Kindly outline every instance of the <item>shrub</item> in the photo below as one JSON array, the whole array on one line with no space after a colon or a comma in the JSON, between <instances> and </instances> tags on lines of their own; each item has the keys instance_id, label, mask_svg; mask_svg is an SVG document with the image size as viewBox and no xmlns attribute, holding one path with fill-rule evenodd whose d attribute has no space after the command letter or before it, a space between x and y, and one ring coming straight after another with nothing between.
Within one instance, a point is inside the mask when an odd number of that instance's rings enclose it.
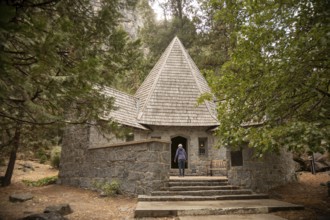
<instances>
[{"instance_id":1,"label":"shrub","mask_svg":"<svg viewBox=\"0 0 330 220\"><path fill-rule=\"evenodd\" d=\"M45 149L41 148L39 148L36 153L36 157L38 158L40 163L43 164L48 160L48 157Z\"/></svg>"},{"instance_id":2,"label":"shrub","mask_svg":"<svg viewBox=\"0 0 330 220\"><path fill-rule=\"evenodd\" d=\"M46 155L42 155L39 159L39 161L41 164L45 164L47 162L48 158Z\"/></svg>"},{"instance_id":3,"label":"shrub","mask_svg":"<svg viewBox=\"0 0 330 220\"><path fill-rule=\"evenodd\" d=\"M50 159L51 165L52 167L58 169L60 164L61 151L61 147L60 146L56 146L52 149L51 153L51 157Z\"/></svg>"},{"instance_id":4,"label":"shrub","mask_svg":"<svg viewBox=\"0 0 330 220\"><path fill-rule=\"evenodd\" d=\"M120 194L120 184L117 180L113 180L109 183L110 182L94 182L94 187L104 193L105 195L110 196L114 196L118 194Z\"/></svg>"},{"instance_id":5,"label":"shrub","mask_svg":"<svg viewBox=\"0 0 330 220\"><path fill-rule=\"evenodd\" d=\"M23 183L28 186L38 187L52 184L55 184L58 178L57 176L52 176L54 177L47 177L40 179L36 181L26 180L22 180Z\"/></svg>"}]
</instances>

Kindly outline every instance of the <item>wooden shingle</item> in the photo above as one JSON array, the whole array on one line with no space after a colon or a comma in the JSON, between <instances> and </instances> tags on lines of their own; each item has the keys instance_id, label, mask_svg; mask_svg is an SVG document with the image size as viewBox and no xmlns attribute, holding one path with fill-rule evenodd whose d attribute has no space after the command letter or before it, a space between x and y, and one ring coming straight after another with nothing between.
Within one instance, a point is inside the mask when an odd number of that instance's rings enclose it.
<instances>
[{"instance_id":1,"label":"wooden shingle","mask_svg":"<svg viewBox=\"0 0 330 220\"><path fill-rule=\"evenodd\" d=\"M218 125L214 103L207 101L199 105L197 104L197 100L200 95L204 93L211 93L210 89L206 81L189 55L178 38L175 37L161 57L134 96L139 99L139 109L137 117L138 122L142 124L152 125L175 126L213 126Z\"/></svg>"},{"instance_id":2,"label":"wooden shingle","mask_svg":"<svg viewBox=\"0 0 330 220\"><path fill-rule=\"evenodd\" d=\"M111 119L121 124L141 129L146 130L150 130L138 123L137 118L138 102L137 98L112 88L103 88L103 93L111 97L115 97L115 110L110 111L110 113L106 113L103 117L103 119Z\"/></svg>"},{"instance_id":3,"label":"wooden shingle","mask_svg":"<svg viewBox=\"0 0 330 220\"><path fill-rule=\"evenodd\" d=\"M142 125L179 126L217 126L218 122L216 115L216 107L213 102L207 101L198 105L197 100L202 93L210 93L211 91L206 81L189 55L178 38L175 37L160 58L134 96L129 95L114 89L106 88L103 93L115 98L115 105L117 109L110 112L105 118L112 119L122 124L146 130L148 129Z\"/></svg>"}]
</instances>

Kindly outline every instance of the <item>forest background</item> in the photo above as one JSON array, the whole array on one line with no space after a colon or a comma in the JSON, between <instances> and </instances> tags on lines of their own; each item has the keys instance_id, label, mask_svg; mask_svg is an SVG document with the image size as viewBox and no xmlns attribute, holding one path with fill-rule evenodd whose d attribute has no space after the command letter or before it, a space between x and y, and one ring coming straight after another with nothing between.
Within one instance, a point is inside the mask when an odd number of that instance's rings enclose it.
<instances>
[{"instance_id":1,"label":"forest background","mask_svg":"<svg viewBox=\"0 0 330 220\"><path fill-rule=\"evenodd\" d=\"M245 144L255 149L256 156L261 157L267 152L278 152L283 148L300 153L324 152L329 150L330 126L330 76L329 71L330 1L304 0L261 1L191 0L133 0L123 1L107 0L99 1L81 0L77 1L63 0L9 0L0 2L0 139L1 158L9 157L7 170L1 181L3 187L10 184L16 156L19 150L28 150L44 156L44 149L61 144L61 138L65 125L72 124L94 126L105 131L110 130L120 136L126 136L126 130L114 122L100 120L99 116L105 111L113 109L114 99L99 92L103 87L108 86L133 94L142 82L173 37L178 36L211 86L213 94L203 94L198 102L209 99L216 101L220 125L216 133L219 138L219 146L238 148ZM137 39L131 39L121 26L123 8L137 9L143 18L143 28L139 31ZM163 20L156 20L150 5L157 2L163 13Z\"/></svg>"}]
</instances>

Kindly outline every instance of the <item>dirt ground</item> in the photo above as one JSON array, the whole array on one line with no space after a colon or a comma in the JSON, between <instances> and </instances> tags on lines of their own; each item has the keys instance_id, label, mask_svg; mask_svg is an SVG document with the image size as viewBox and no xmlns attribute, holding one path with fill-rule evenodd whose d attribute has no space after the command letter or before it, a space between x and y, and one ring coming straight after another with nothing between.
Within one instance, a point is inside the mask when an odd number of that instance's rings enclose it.
<instances>
[{"instance_id":1,"label":"dirt ground","mask_svg":"<svg viewBox=\"0 0 330 220\"><path fill-rule=\"evenodd\" d=\"M32 161L24 161L18 160L16 164L11 186L0 188L0 220L5 220L18 219L33 213L41 213L48 205L55 205L68 202L73 210L72 214L66 216L69 220L116 219L133 219L135 209L137 202L137 198L122 195L115 197L99 197L99 193L93 191L61 185L51 185L40 187L31 187L25 186L22 182L23 179L28 180L37 180L43 178L57 175L58 171L47 165L40 164ZM305 210L300 211L276 212L273 214L292 220L305 220L320 219L321 216L330 216L330 197L327 196L327 187L319 185L330 180L330 172L317 173L316 176L306 172L298 173L299 182L290 184L274 189L269 193L272 198L305 206ZM9 195L16 193L22 193L30 192L34 197L33 199L22 203L15 203L9 202ZM25 168L22 165L27 163L31 164L34 169ZM0 167L0 176L4 175L5 167ZM161 218L164 219L173 219L171 218Z\"/></svg>"},{"instance_id":2,"label":"dirt ground","mask_svg":"<svg viewBox=\"0 0 330 220\"><path fill-rule=\"evenodd\" d=\"M330 197L328 197L328 191L326 186L322 186L321 183L326 184L330 179L330 171L325 172L319 172L314 175L309 172L301 172L297 173L298 182L293 183L272 189L269 193L270 197L271 198L279 200L296 204L304 205L305 209L300 211L279 212L275 212L274 214L290 220L330 220Z\"/></svg>"}]
</instances>

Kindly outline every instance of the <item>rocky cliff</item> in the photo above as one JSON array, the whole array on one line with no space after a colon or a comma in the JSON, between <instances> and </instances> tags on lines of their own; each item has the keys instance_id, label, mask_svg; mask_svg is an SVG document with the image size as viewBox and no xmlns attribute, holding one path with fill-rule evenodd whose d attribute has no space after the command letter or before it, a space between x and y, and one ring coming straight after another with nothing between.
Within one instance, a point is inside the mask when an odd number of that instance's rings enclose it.
<instances>
[{"instance_id":1,"label":"rocky cliff","mask_svg":"<svg viewBox=\"0 0 330 220\"><path fill-rule=\"evenodd\" d=\"M139 31L143 28L144 22L148 15L152 14L153 12L151 8L148 3L148 0L136 0L136 2L128 3L127 1L123 1L123 2L119 4L119 9L123 16L122 20L121 18L121 23L124 29L129 35L132 39L137 39L139 34Z\"/></svg>"}]
</instances>

